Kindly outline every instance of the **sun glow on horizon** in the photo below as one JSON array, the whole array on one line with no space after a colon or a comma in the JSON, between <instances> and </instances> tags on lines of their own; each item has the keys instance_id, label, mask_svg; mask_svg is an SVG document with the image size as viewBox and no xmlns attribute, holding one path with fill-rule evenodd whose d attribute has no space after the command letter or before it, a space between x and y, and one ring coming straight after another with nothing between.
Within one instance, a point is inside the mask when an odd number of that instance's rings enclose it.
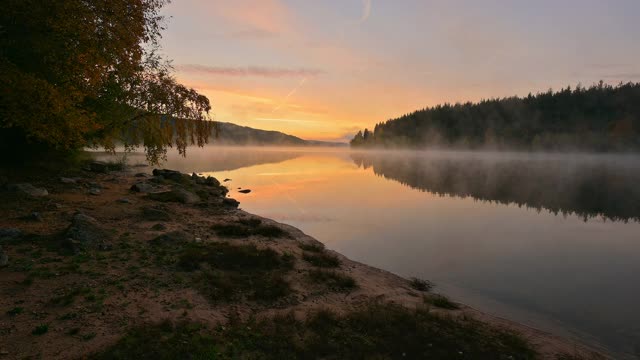
<instances>
[{"instance_id":1,"label":"sun glow on horizon","mask_svg":"<svg viewBox=\"0 0 640 360\"><path fill-rule=\"evenodd\" d=\"M532 3L479 3L468 0L458 2L406 0L401 3L370 0L311 1L261 0L216 1L184 0L167 6L164 13L170 17L163 41L165 51L174 61L178 80L208 96L212 102L214 119L263 129L280 131L307 139L347 141L359 130L428 106L534 93L581 83L587 85L602 80L611 83L640 80L640 50L632 35L640 31L640 26L629 14L640 13L640 3L627 3L614 7L594 0L568 1L560 5L549 0ZM598 29L588 25L599 22Z\"/></svg>"}]
</instances>

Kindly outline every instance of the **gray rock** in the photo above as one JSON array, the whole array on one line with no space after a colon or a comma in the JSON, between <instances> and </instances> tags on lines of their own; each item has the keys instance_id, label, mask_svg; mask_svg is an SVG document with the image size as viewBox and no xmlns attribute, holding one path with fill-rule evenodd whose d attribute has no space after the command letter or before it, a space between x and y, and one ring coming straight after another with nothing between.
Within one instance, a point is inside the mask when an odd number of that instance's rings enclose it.
<instances>
[{"instance_id":1,"label":"gray rock","mask_svg":"<svg viewBox=\"0 0 640 360\"><path fill-rule=\"evenodd\" d=\"M16 240L22 237L23 235L22 231L16 228L0 228L0 242L5 241L9 241Z\"/></svg>"},{"instance_id":2,"label":"gray rock","mask_svg":"<svg viewBox=\"0 0 640 360\"><path fill-rule=\"evenodd\" d=\"M98 188L92 188L87 192L91 195L92 195L96 196L101 194L101 190Z\"/></svg>"},{"instance_id":3,"label":"gray rock","mask_svg":"<svg viewBox=\"0 0 640 360\"><path fill-rule=\"evenodd\" d=\"M94 161L88 164L88 169L93 172L104 173L106 173L110 171L109 166L107 163L100 161Z\"/></svg>"},{"instance_id":4,"label":"gray rock","mask_svg":"<svg viewBox=\"0 0 640 360\"><path fill-rule=\"evenodd\" d=\"M154 169L152 173L153 173L154 176L161 176L165 179L173 181L182 181L186 175L184 175L178 171L165 169Z\"/></svg>"},{"instance_id":5,"label":"gray rock","mask_svg":"<svg viewBox=\"0 0 640 360\"><path fill-rule=\"evenodd\" d=\"M149 193L147 196L149 199L162 202L175 202L187 204L194 204L200 202L200 197L194 193L180 187L174 187L172 190L168 191L153 193Z\"/></svg>"},{"instance_id":6,"label":"gray rock","mask_svg":"<svg viewBox=\"0 0 640 360\"><path fill-rule=\"evenodd\" d=\"M164 181L165 180L163 176L155 176L147 181L152 182L158 184L162 184Z\"/></svg>"},{"instance_id":7,"label":"gray rock","mask_svg":"<svg viewBox=\"0 0 640 360\"><path fill-rule=\"evenodd\" d=\"M100 250L108 250L112 248L111 241L113 238L113 234L101 226L97 220L81 213L77 213L73 218L71 225L68 228L65 234L67 239L71 242L72 249L76 252L95 249Z\"/></svg>"},{"instance_id":8,"label":"gray rock","mask_svg":"<svg viewBox=\"0 0 640 360\"><path fill-rule=\"evenodd\" d=\"M18 184L12 184L8 185L8 190L17 192L33 197L43 197L48 196L48 191L45 189L36 187L29 183L22 183Z\"/></svg>"},{"instance_id":9,"label":"gray rock","mask_svg":"<svg viewBox=\"0 0 640 360\"><path fill-rule=\"evenodd\" d=\"M208 177L207 177L204 183L205 185L210 186L220 186L220 182L215 178L210 176Z\"/></svg>"},{"instance_id":10,"label":"gray rock","mask_svg":"<svg viewBox=\"0 0 640 360\"><path fill-rule=\"evenodd\" d=\"M93 182L91 182L88 184L90 188L101 189L103 189L103 186L99 183Z\"/></svg>"},{"instance_id":11,"label":"gray rock","mask_svg":"<svg viewBox=\"0 0 640 360\"><path fill-rule=\"evenodd\" d=\"M240 203L236 200L232 198L225 198L222 200L222 204L228 206L236 208L238 207Z\"/></svg>"},{"instance_id":12,"label":"gray rock","mask_svg":"<svg viewBox=\"0 0 640 360\"><path fill-rule=\"evenodd\" d=\"M151 184L144 182L140 182L131 186L130 190L136 192L144 193L148 193L152 192L157 188Z\"/></svg>"},{"instance_id":13,"label":"gray rock","mask_svg":"<svg viewBox=\"0 0 640 360\"><path fill-rule=\"evenodd\" d=\"M149 207L146 207L142 208L142 216L144 220L153 221L169 221L172 219L171 215L167 212L163 210L155 208Z\"/></svg>"},{"instance_id":14,"label":"gray rock","mask_svg":"<svg viewBox=\"0 0 640 360\"><path fill-rule=\"evenodd\" d=\"M116 200L118 203L131 204L132 204L132 201L130 199L126 198L121 198Z\"/></svg>"},{"instance_id":15,"label":"gray rock","mask_svg":"<svg viewBox=\"0 0 640 360\"><path fill-rule=\"evenodd\" d=\"M191 241L193 238L191 235L183 231L173 231L168 233L163 234L151 240L151 243L154 245L164 246L169 245L179 245L184 244Z\"/></svg>"},{"instance_id":16,"label":"gray rock","mask_svg":"<svg viewBox=\"0 0 640 360\"><path fill-rule=\"evenodd\" d=\"M24 220L31 221L41 222L43 220L41 214L38 212L32 212L30 215L26 216L23 217Z\"/></svg>"},{"instance_id":17,"label":"gray rock","mask_svg":"<svg viewBox=\"0 0 640 360\"><path fill-rule=\"evenodd\" d=\"M77 183L77 179L73 178L71 178L61 177L60 180L62 183L67 184L75 184Z\"/></svg>"}]
</instances>

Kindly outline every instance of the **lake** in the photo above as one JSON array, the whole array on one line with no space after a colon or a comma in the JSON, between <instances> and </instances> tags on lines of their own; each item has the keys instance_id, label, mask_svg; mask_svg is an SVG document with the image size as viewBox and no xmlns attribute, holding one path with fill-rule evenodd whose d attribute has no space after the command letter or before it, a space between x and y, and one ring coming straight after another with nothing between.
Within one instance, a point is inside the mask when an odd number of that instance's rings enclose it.
<instances>
[{"instance_id":1,"label":"lake","mask_svg":"<svg viewBox=\"0 0 640 360\"><path fill-rule=\"evenodd\" d=\"M403 276L425 278L437 284L436 289L456 300L492 314L585 342L602 344L622 357L632 358L640 352L640 286L637 281L640 265L640 158L632 155L543 154L427 151L352 152L347 149L208 148L190 150L186 160L171 153L166 168L212 175L222 181L227 178L231 196L239 200L243 210L298 227L335 250L353 259ZM251 189L249 194L238 193L238 188Z\"/></svg>"}]
</instances>

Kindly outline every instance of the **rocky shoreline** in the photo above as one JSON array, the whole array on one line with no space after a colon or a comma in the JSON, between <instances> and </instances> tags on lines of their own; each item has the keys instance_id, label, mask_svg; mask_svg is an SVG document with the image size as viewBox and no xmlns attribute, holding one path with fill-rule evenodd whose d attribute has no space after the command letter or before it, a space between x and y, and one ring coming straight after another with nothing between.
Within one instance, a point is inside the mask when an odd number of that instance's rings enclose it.
<instances>
[{"instance_id":1,"label":"rocky shoreline","mask_svg":"<svg viewBox=\"0 0 640 360\"><path fill-rule=\"evenodd\" d=\"M41 177L30 182L0 181L0 314L0 359L35 358L84 358L120 346L131 329L163 322L201 324L207 329L219 327L235 319L265 319L286 314L302 319L325 309L346 316L374 304L396 304L465 327L470 320L481 323L482 333L491 333L490 341L507 336L524 340L533 352L522 356L498 342L480 350L492 353L506 351L506 358L577 359L596 359L605 357L584 346L525 326L485 314L433 292L428 282L407 280L390 273L350 260L338 253L325 249L321 243L293 227L242 211L217 179L157 169L150 173L135 173L133 169L113 171L105 163L91 163L85 168L54 178Z\"/></svg>"}]
</instances>

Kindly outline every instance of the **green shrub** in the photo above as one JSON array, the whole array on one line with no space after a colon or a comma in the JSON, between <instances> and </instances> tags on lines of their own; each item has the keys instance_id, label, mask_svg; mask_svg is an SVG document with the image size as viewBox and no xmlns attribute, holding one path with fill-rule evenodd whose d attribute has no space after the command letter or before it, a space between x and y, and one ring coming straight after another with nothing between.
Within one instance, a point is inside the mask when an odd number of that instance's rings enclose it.
<instances>
[{"instance_id":1,"label":"green shrub","mask_svg":"<svg viewBox=\"0 0 640 360\"><path fill-rule=\"evenodd\" d=\"M440 308L451 310L455 310L461 307L456 303L451 301L450 299L443 295L437 294L425 297L425 302L434 306Z\"/></svg>"},{"instance_id":2,"label":"green shrub","mask_svg":"<svg viewBox=\"0 0 640 360\"><path fill-rule=\"evenodd\" d=\"M410 286L415 290L427 292L431 290L435 285L431 282L430 281L417 278L416 279L415 277L410 279Z\"/></svg>"},{"instance_id":3,"label":"green shrub","mask_svg":"<svg viewBox=\"0 0 640 360\"><path fill-rule=\"evenodd\" d=\"M313 270L308 273L308 278L314 283L321 284L334 291L349 291L357 288L357 284L355 280L350 276L333 271L321 270Z\"/></svg>"},{"instance_id":4,"label":"green shrub","mask_svg":"<svg viewBox=\"0 0 640 360\"><path fill-rule=\"evenodd\" d=\"M330 268L339 267L341 263L338 257L334 255L327 253L309 253L305 252L303 255L303 259L308 262L314 266L319 267Z\"/></svg>"}]
</instances>

